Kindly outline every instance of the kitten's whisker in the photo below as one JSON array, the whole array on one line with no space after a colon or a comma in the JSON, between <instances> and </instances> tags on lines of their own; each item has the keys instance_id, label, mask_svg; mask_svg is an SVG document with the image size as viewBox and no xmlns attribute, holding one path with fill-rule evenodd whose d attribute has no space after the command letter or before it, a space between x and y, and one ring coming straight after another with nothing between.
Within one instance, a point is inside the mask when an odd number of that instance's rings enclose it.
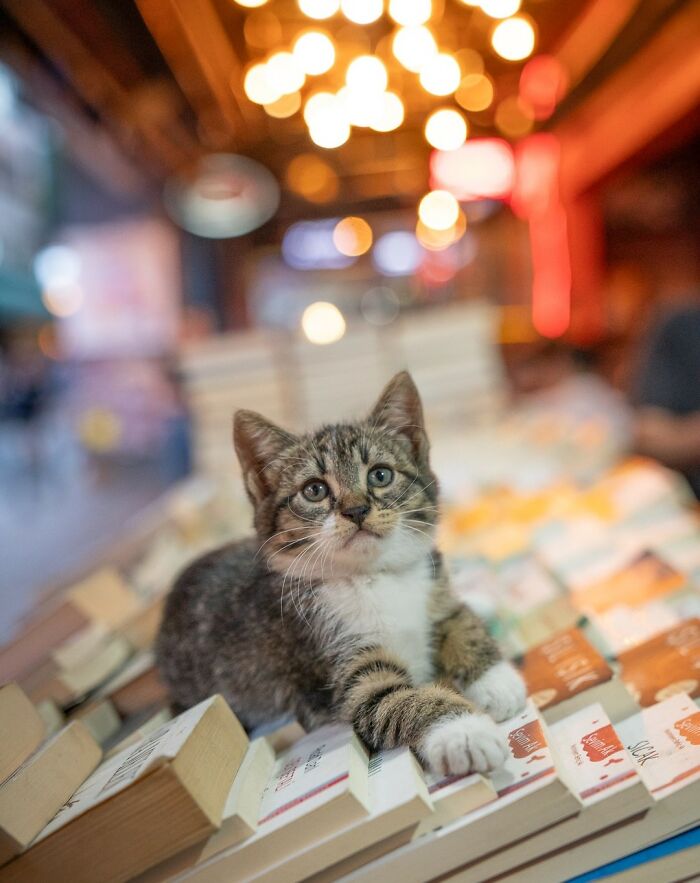
<instances>
[{"instance_id":1,"label":"kitten's whisker","mask_svg":"<svg viewBox=\"0 0 700 883\"><path fill-rule=\"evenodd\" d=\"M307 528L303 526L299 527L295 527L285 528L271 535L268 539L264 541L258 549L255 555L256 559L264 547L268 543L286 533L294 531L306 530Z\"/></svg>"}]
</instances>

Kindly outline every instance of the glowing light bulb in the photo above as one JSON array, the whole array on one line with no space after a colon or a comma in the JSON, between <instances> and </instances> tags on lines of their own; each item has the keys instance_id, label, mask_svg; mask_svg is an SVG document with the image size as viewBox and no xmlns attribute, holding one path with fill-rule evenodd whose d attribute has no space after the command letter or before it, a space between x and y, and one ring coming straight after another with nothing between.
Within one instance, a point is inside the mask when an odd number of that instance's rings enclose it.
<instances>
[{"instance_id":1,"label":"glowing light bulb","mask_svg":"<svg viewBox=\"0 0 700 883\"><path fill-rule=\"evenodd\" d=\"M521 5L521 0L480 0L481 9L492 18L503 19L507 18L517 13Z\"/></svg>"},{"instance_id":2,"label":"glowing light bulb","mask_svg":"<svg viewBox=\"0 0 700 883\"><path fill-rule=\"evenodd\" d=\"M330 18L338 12L340 8L340 0L298 0L298 4L301 11L306 15L311 18L319 20Z\"/></svg>"},{"instance_id":3,"label":"glowing light bulb","mask_svg":"<svg viewBox=\"0 0 700 883\"><path fill-rule=\"evenodd\" d=\"M317 31L310 31L301 35L295 42L293 48L293 55L304 72L309 75L319 75L329 70L335 62L335 48L331 39L324 33Z\"/></svg>"},{"instance_id":4,"label":"glowing light bulb","mask_svg":"<svg viewBox=\"0 0 700 883\"><path fill-rule=\"evenodd\" d=\"M484 110L490 106L494 97L494 90L492 82L485 74L469 74L463 78L455 94L455 100L466 110L475 112Z\"/></svg>"},{"instance_id":5,"label":"glowing light bulb","mask_svg":"<svg viewBox=\"0 0 700 883\"><path fill-rule=\"evenodd\" d=\"M245 8L257 8L263 6L268 0L236 0L237 4Z\"/></svg>"},{"instance_id":6,"label":"glowing light bulb","mask_svg":"<svg viewBox=\"0 0 700 883\"><path fill-rule=\"evenodd\" d=\"M491 40L492 46L496 53L507 61L519 61L525 59L533 52L536 40L534 28L531 22L525 16L514 16L498 23L491 34Z\"/></svg>"},{"instance_id":7,"label":"glowing light bulb","mask_svg":"<svg viewBox=\"0 0 700 883\"><path fill-rule=\"evenodd\" d=\"M328 202L336 197L339 189L337 176L332 168L319 157L314 154L299 154L290 161L285 174L285 180L290 189L299 194L309 201L316 203Z\"/></svg>"},{"instance_id":8,"label":"glowing light bulb","mask_svg":"<svg viewBox=\"0 0 700 883\"><path fill-rule=\"evenodd\" d=\"M368 24L373 22L380 18L383 12L383 0L341 0L340 7L343 14L348 20L356 24Z\"/></svg>"},{"instance_id":9,"label":"glowing light bulb","mask_svg":"<svg viewBox=\"0 0 700 883\"><path fill-rule=\"evenodd\" d=\"M268 80L279 95L283 95L298 91L305 83L305 74L297 58L291 52L278 52L271 56L266 65Z\"/></svg>"},{"instance_id":10,"label":"glowing light bulb","mask_svg":"<svg viewBox=\"0 0 700 883\"><path fill-rule=\"evenodd\" d=\"M267 114L275 118L288 118L295 114L301 107L301 93L297 91L292 93L282 96L274 102L265 104L264 108Z\"/></svg>"},{"instance_id":11,"label":"glowing light bulb","mask_svg":"<svg viewBox=\"0 0 700 883\"><path fill-rule=\"evenodd\" d=\"M385 92L369 92L353 89L346 86L339 90L337 96L343 107L346 118L351 125L358 127L370 127L374 119L378 119L384 105L383 98Z\"/></svg>"},{"instance_id":12,"label":"glowing light bulb","mask_svg":"<svg viewBox=\"0 0 700 883\"><path fill-rule=\"evenodd\" d=\"M404 107L403 103L398 95L392 92L385 92L380 95L378 106L374 111L371 118L370 123L371 128L379 132L387 132L392 131L399 127L403 121L404 117Z\"/></svg>"},{"instance_id":13,"label":"glowing light bulb","mask_svg":"<svg viewBox=\"0 0 700 883\"><path fill-rule=\"evenodd\" d=\"M372 245L373 237L372 230L368 222L361 218L349 216L343 219L335 226L333 233L333 243L341 254L352 257L360 256L368 251Z\"/></svg>"},{"instance_id":14,"label":"glowing light bulb","mask_svg":"<svg viewBox=\"0 0 700 883\"><path fill-rule=\"evenodd\" d=\"M419 218L427 228L439 231L446 230L454 226L459 218L460 208L458 202L452 194L443 190L433 190L424 196L419 203L418 212Z\"/></svg>"},{"instance_id":15,"label":"glowing light bulb","mask_svg":"<svg viewBox=\"0 0 700 883\"><path fill-rule=\"evenodd\" d=\"M341 339L345 333L346 323L340 310L333 304L326 302L321 301L310 304L304 311L301 322L303 332L310 342L320 345L325 345L333 343Z\"/></svg>"},{"instance_id":16,"label":"glowing light bulb","mask_svg":"<svg viewBox=\"0 0 700 883\"><path fill-rule=\"evenodd\" d=\"M423 68L430 58L437 54L437 46L434 38L429 29L423 26L403 27L398 30L393 38L392 49L395 56L402 65L411 72L418 73Z\"/></svg>"},{"instance_id":17,"label":"glowing light bulb","mask_svg":"<svg viewBox=\"0 0 700 883\"><path fill-rule=\"evenodd\" d=\"M244 79L244 90L248 98L253 102L259 104L270 104L276 101L281 95L274 86L270 77L267 65L258 63L252 66L247 72Z\"/></svg>"},{"instance_id":18,"label":"glowing light bulb","mask_svg":"<svg viewBox=\"0 0 700 883\"><path fill-rule=\"evenodd\" d=\"M389 5L389 14L396 23L403 26L416 26L421 25L428 21L432 14L432 0L390 0Z\"/></svg>"},{"instance_id":19,"label":"glowing light bulb","mask_svg":"<svg viewBox=\"0 0 700 883\"><path fill-rule=\"evenodd\" d=\"M346 84L351 90L360 92L365 91L382 92L386 89L388 81L388 74L385 66L376 56L364 55L354 59L348 67L346 75Z\"/></svg>"},{"instance_id":20,"label":"glowing light bulb","mask_svg":"<svg viewBox=\"0 0 700 883\"><path fill-rule=\"evenodd\" d=\"M462 146L467 137L467 123L463 116L456 110L447 108L435 111L428 119L425 126L425 137L429 144L435 148L444 151L454 150Z\"/></svg>"},{"instance_id":21,"label":"glowing light bulb","mask_svg":"<svg viewBox=\"0 0 700 883\"><path fill-rule=\"evenodd\" d=\"M304 117L309 127L309 133L313 142L319 146L328 149L337 148L346 142L350 136L350 125L342 102L337 96L330 93L317 93L308 100L304 110Z\"/></svg>"},{"instance_id":22,"label":"glowing light bulb","mask_svg":"<svg viewBox=\"0 0 700 883\"><path fill-rule=\"evenodd\" d=\"M303 116L306 123L310 128L317 124L321 124L325 115L335 113L337 98L333 93L327 92L318 92L309 97L304 107Z\"/></svg>"},{"instance_id":23,"label":"glowing light bulb","mask_svg":"<svg viewBox=\"0 0 700 883\"><path fill-rule=\"evenodd\" d=\"M420 71L420 83L426 91L434 95L442 96L455 92L460 83L461 73L459 65L455 58L445 53L437 53L429 59Z\"/></svg>"}]
</instances>

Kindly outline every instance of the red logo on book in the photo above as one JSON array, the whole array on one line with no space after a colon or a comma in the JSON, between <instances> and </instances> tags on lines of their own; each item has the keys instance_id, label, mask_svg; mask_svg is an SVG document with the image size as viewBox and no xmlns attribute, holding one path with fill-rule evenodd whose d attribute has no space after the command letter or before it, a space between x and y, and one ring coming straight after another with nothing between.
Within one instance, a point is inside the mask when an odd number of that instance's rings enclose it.
<instances>
[{"instance_id":1,"label":"red logo on book","mask_svg":"<svg viewBox=\"0 0 700 883\"><path fill-rule=\"evenodd\" d=\"M533 752L546 748L547 744L539 720L533 720L515 730L511 731L508 736L509 744L513 755L517 758L523 758L533 754Z\"/></svg>"},{"instance_id":2,"label":"red logo on book","mask_svg":"<svg viewBox=\"0 0 700 883\"><path fill-rule=\"evenodd\" d=\"M674 728L691 744L695 746L700 746L700 711L699 711L681 720L674 723Z\"/></svg>"},{"instance_id":3,"label":"red logo on book","mask_svg":"<svg viewBox=\"0 0 700 883\"><path fill-rule=\"evenodd\" d=\"M612 725L608 724L582 737L581 742L583 749L591 762L597 763L605 760L616 753L624 749Z\"/></svg>"}]
</instances>

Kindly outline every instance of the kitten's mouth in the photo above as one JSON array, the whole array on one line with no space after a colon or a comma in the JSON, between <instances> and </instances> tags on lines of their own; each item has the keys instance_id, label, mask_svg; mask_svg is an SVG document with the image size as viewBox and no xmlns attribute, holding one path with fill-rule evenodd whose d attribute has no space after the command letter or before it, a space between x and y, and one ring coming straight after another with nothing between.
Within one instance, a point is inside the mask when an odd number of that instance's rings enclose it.
<instances>
[{"instance_id":1,"label":"kitten's mouth","mask_svg":"<svg viewBox=\"0 0 700 883\"><path fill-rule=\"evenodd\" d=\"M364 527L354 532L343 545L347 547L355 543L364 543L380 539L380 535Z\"/></svg>"}]
</instances>

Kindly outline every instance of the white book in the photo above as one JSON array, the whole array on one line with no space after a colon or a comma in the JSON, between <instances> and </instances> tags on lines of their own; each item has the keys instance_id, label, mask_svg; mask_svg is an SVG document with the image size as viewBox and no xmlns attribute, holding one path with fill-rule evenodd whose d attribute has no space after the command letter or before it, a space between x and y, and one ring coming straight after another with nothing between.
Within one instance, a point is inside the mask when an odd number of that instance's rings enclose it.
<instances>
[{"instance_id":1,"label":"white book","mask_svg":"<svg viewBox=\"0 0 700 883\"><path fill-rule=\"evenodd\" d=\"M433 805L434 811L421 822L415 833L415 838L444 826L480 807L497 799L498 795L491 780L478 773L459 775L437 775L426 772L425 779Z\"/></svg>"},{"instance_id":2,"label":"white book","mask_svg":"<svg viewBox=\"0 0 700 883\"><path fill-rule=\"evenodd\" d=\"M601 833L594 839L571 844L559 853L547 856L529 868L527 877L521 868L512 880L533 880L565 879L591 870L696 824L700 821L700 710L687 694L678 694L614 725L654 803L647 813Z\"/></svg>"},{"instance_id":3,"label":"white book","mask_svg":"<svg viewBox=\"0 0 700 883\"><path fill-rule=\"evenodd\" d=\"M347 881L399 880L403 883L422 883L482 858L580 811L580 803L570 792L557 771L540 716L532 704L528 703L526 709L518 716L499 725L510 749L510 754L504 766L492 774L491 781L498 794L498 799L475 810L445 827L425 835L347 876Z\"/></svg>"},{"instance_id":4,"label":"white book","mask_svg":"<svg viewBox=\"0 0 700 883\"><path fill-rule=\"evenodd\" d=\"M273 774L262 795L257 830L253 836L238 845L219 852L178 876L176 880L219 881L249 881L266 870L273 856L280 861L342 830L350 824L367 816L369 809L368 780L368 757L352 728L345 725L329 725L309 734L281 755L277 760Z\"/></svg>"},{"instance_id":5,"label":"white book","mask_svg":"<svg viewBox=\"0 0 700 883\"><path fill-rule=\"evenodd\" d=\"M541 876L539 859L545 855L642 813L654 802L637 771L636 766L600 703L594 703L551 725L549 731L552 749L557 759L560 774L581 803L581 814L556 824L501 852L458 873L449 879L462 882L488 879L509 872L506 880L537 883L550 878ZM529 868L522 866L529 862L536 862Z\"/></svg>"}]
</instances>

